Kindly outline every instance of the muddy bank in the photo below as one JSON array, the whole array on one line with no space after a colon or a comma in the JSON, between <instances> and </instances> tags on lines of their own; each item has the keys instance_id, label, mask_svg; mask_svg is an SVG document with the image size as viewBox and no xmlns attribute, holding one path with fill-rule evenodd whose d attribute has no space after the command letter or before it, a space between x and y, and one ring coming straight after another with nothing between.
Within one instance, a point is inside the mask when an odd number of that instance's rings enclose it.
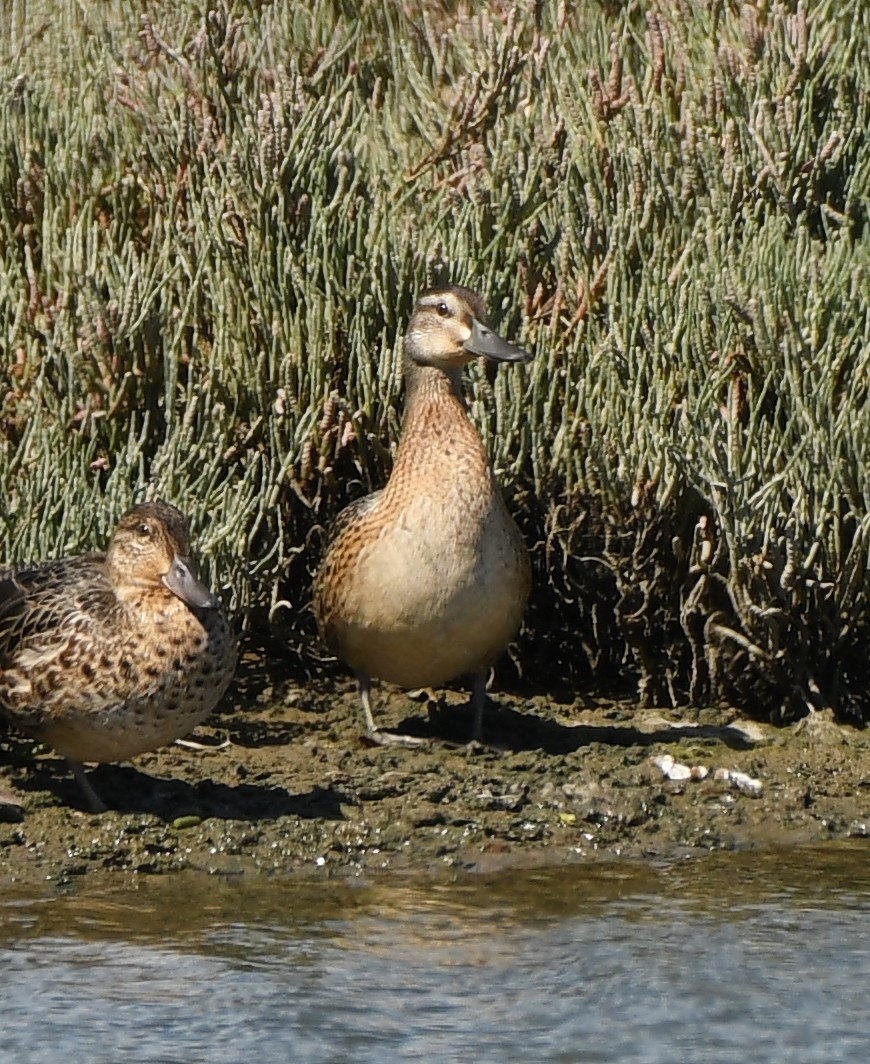
<instances>
[{"instance_id":1,"label":"muddy bank","mask_svg":"<svg viewBox=\"0 0 870 1064\"><path fill-rule=\"evenodd\" d=\"M870 834L870 734L820 721L784 730L758 725L724 709L677 715L579 699L570 704L541 695L529 699L498 691L486 717L487 748L464 746L470 719L462 692L446 692L439 703L387 689L379 690L376 714L383 725L433 739L424 748L368 748L361 739L361 718L353 685L270 683L263 669L249 662L218 714L193 737L203 748L172 747L124 765L98 767L90 778L112 811L99 816L86 812L80 792L59 757L12 733L0 733L0 792L13 793L21 804L0 807L0 876L6 881L70 881L89 874L158 874L186 868L224 874L275 873L352 874L388 868L429 870L449 866L483 871L512 863L548 863L612 857L666 857L702 851L810 842Z\"/></svg>"}]
</instances>

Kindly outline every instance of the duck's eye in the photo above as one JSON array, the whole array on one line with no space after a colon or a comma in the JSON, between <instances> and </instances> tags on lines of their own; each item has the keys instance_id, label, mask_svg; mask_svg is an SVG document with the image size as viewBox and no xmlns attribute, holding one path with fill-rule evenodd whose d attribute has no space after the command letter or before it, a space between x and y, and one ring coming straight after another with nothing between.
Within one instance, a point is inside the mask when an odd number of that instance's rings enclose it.
<instances>
[{"instance_id":1,"label":"duck's eye","mask_svg":"<svg viewBox=\"0 0 870 1064\"><path fill-rule=\"evenodd\" d=\"M151 536L152 531L151 527L149 523L143 521L138 524L136 530L138 534L144 537L148 537Z\"/></svg>"},{"instance_id":2,"label":"duck's eye","mask_svg":"<svg viewBox=\"0 0 870 1064\"><path fill-rule=\"evenodd\" d=\"M450 310L447 304L443 302L437 304L435 309L439 316L444 317L450 316Z\"/></svg>"}]
</instances>

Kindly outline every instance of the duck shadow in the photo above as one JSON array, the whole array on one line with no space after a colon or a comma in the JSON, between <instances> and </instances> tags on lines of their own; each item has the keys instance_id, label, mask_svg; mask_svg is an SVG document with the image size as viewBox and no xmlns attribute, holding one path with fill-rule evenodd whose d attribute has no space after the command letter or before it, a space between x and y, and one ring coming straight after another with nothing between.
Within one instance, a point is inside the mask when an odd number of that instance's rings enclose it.
<instances>
[{"instance_id":1,"label":"duck shadow","mask_svg":"<svg viewBox=\"0 0 870 1064\"><path fill-rule=\"evenodd\" d=\"M234 746L239 746L247 749L277 746L290 746L299 740L301 734L307 731L298 725L284 722L271 722L268 718L254 719L246 719L241 715L235 715L215 722L218 729L224 731L229 735Z\"/></svg>"},{"instance_id":2,"label":"duck shadow","mask_svg":"<svg viewBox=\"0 0 870 1064\"><path fill-rule=\"evenodd\" d=\"M316 786L306 793L294 794L282 787L243 782L232 786L208 779L190 783L178 779L153 776L127 765L105 764L87 773L88 780L111 812L126 814L150 814L168 823L183 816L244 821L271 821L288 815L305 819L344 820L341 805L351 800L338 790ZM87 804L75 779L64 775L63 763L59 761L57 768L36 766L26 779L16 785L22 789L51 791L65 805L87 811Z\"/></svg>"},{"instance_id":3,"label":"duck shadow","mask_svg":"<svg viewBox=\"0 0 870 1064\"><path fill-rule=\"evenodd\" d=\"M567 754L594 743L623 747L641 746L646 747L661 743L671 743L686 739L718 741L735 750L751 749L754 744L740 729L727 726L684 724L665 725L649 730L619 724L609 725L565 725L528 711L521 712L488 699L483 721L484 745L514 752L537 750L550 754ZM408 716L396 729L411 736L463 745L467 744L471 733L472 717L470 704L456 706L439 704L429 707L428 720L420 716Z\"/></svg>"}]
</instances>

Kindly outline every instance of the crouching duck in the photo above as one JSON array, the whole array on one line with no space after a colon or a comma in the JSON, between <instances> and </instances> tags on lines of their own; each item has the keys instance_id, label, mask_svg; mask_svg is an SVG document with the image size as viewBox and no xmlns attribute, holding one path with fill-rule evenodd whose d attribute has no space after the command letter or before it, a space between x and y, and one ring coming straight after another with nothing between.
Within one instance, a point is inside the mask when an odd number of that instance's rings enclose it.
<instances>
[{"instance_id":1,"label":"crouching duck","mask_svg":"<svg viewBox=\"0 0 870 1064\"><path fill-rule=\"evenodd\" d=\"M237 649L219 599L195 577L189 559L188 521L177 508L156 500L131 507L121 518L105 554L96 553L0 570L0 712L15 726L45 741L67 759L93 811L106 808L83 773L82 762L117 762L175 741L207 717L224 693L234 673Z\"/></svg>"}]
</instances>

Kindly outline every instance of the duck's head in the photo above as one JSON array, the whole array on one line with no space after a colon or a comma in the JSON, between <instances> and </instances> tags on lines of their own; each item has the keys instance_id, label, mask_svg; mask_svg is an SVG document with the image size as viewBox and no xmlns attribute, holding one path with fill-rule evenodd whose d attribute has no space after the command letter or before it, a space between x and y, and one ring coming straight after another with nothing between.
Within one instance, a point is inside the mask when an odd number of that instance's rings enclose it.
<instances>
[{"instance_id":1,"label":"duck's head","mask_svg":"<svg viewBox=\"0 0 870 1064\"><path fill-rule=\"evenodd\" d=\"M489 326L483 301L477 293L460 286L449 286L441 288L432 288L422 293L415 306L404 339L404 348L407 359L418 365L435 367L447 371L459 369L473 358L481 356L494 361L526 363L533 357L529 352L503 339Z\"/></svg>"},{"instance_id":2,"label":"duck's head","mask_svg":"<svg viewBox=\"0 0 870 1064\"><path fill-rule=\"evenodd\" d=\"M132 506L122 517L111 540L107 553L107 564L110 577L118 595L123 598L127 592L164 588L195 609L213 609L219 606L219 600L195 575L189 558L190 548L188 523L183 514L175 507L160 501L153 501Z\"/></svg>"}]
</instances>

